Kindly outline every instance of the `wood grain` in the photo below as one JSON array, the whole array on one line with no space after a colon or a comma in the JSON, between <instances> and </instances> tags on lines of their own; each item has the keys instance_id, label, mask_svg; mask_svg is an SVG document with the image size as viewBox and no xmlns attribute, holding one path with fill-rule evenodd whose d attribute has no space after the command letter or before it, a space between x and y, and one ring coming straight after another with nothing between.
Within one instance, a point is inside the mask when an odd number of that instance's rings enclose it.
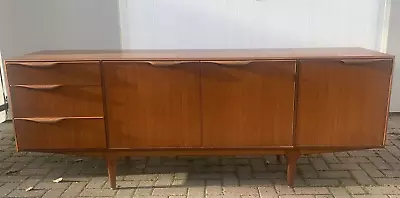
<instances>
[{"instance_id":1,"label":"wood grain","mask_svg":"<svg viewBox=\"0 0 400 198\"><path fill-rule=\"evenodd\" d=\"M17 57L5 60L7 62L30 61L81 61L110 60L114 61L129 60L143 61L160 60L193 60L197 61L202 60L243 60L290 59L320 59L343 58L394 58L392 56L382 53L360 48L293 48L289 49L222 49L174 50L80 50L42 51L29 54L22 57Z\"/></svg>"},{"instance_id":2,"label":"wood grain","mask_svg":"<svg viewBox=\"0 0 400 198\"><path fill-rule=\"evenodd\" d=\"M89 62L20 62L7 63L8 81L10 85L38 85L53 84L76 85L100 85L101 82L100 77L100 69L98 61L93 61Z\"/></svg>"},{"instance_id":3,"label":"wood grain","mask_svg":"<svg viewBox=\"0 0 400 198\"><path fill-rule=\"evenodd\" d=\"M30 117L62 117L69 116L73 117L76 116L78 117L103 116L102 90L100 86L64 86L56 87L53 89L39 89L16 86L11 86L10 90L13 110L13 116L17 118Z\"/></svg>"},{"instance_id":4,"label":"wood grain","mask_svg":"<svg viewBox=\"0 0 400 198\"><path fill-rule=\"evenodd\" d=\"M145 63L123 62L103 62L103 68L105 89L107 108L107 118L109 134L109 142L110 148L146 148L169 147L201 147L200 93L200 69L195 65L188 66L183 64L176 65L172 67L155 67Z\"/></svg>"},{"instance_id":5,"label":"wood grain","mask_svg":"<svg viewBox=\"0 0 400 198\"><path fill-rule=\"evenodd\" d=\"M204 63L201 65L202 69L202 92L203 146L209 148L234 148L257 147L268 147L291 146L293 142L293 134L292 130L295 86L295 61L266 61L264 62L256 62L243 66L226 66L209 63Z\"/></svg>"},{"instance_id":6,"label":"wood grain","mask_svg":"<svg viewBox=\"0 0 400 198\"><path fill-rule=\"evenodd\" d=\"M46 123L38 122L27 119L15 119L14 124L17 140L17 148L21 151L25 150L44 149L99 149L106 148L104 126L104 122L102 118L77 118L73 119L65 119L55 123Z\"/></svg>"},{"instance_id":7,"label":"wood grain","mask_svg":"<svg viewBox=\"0 0 400 198\"><path fill-rule=\"evenodd\" d=\"M372 61L361 64L353 62L349 62L345 63L340 60L332 61L320 61L301 61L299 68L299 84L296 137L296 145L301 146L336 146L351 147L372 146L376 147L383 146L383 139L386 132L386 127L391 76L393 60Z\"/></svg>"}]
</instances>

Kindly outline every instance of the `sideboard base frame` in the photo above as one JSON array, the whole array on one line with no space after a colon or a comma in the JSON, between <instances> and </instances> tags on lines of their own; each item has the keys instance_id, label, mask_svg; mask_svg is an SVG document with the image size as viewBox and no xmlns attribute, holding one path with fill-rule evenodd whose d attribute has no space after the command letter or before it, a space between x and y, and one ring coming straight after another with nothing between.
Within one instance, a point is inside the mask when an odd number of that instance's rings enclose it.
<instances>
[{"instance_id":1,"label":"sideboard base frame","mask_svg":"<svg viewBox=\"0 0 400 198\"><path fill-rule=\"evenodd\" d=\"M130 156L182 156L222 156L245 155L276 155L276 159L278 163L282 163L281 159L283 155L287 163L287 177L288 185L292 187L295 186L294 180L296 175L296 162L301 155L305 155L327 153L367 149L376 148L376 147L360 147L356 148L342 147L311 148L313 147L286 149L172 149L158 150L154 149L144 150L124 150L116 149L104 151L64 151L36 150L32 152L55 153L82 156L99 157L105 159L108 169L108 175L111 189L117 189L116 177L117 175L117 160L123 158L127 164L130 164Z\"/></svg>"}]
</instances>

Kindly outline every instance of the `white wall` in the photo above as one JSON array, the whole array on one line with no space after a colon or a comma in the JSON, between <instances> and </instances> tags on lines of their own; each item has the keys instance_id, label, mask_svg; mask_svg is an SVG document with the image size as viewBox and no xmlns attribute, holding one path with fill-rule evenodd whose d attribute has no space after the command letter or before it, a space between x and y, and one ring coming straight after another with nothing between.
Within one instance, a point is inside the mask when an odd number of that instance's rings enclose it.
<instances>
[{"instance_id":1,"label":"white wall","mask_svg":"<svg viewBox=\"0 0 400 198\"><path fill-rule=\"evenodd\" d=\"M52 49L119 49L121 45L120 40L119 9L117 1L103 0L0 0L0 48L4 58L12 56L18 56L32 51Z\"/></svg>"},{"instance_id":2,"label":"white wall","mask_svg":"<svg viewBox=\"0 0 400 198\"><path fill-rule=\"evenodd\" d=\"M120 37L119 10L118 1L108 0L0 0L0 51L4 59L15 56L20 56L24 54L40 50L77 49L121 49L121 44ZM2 67L3 83L4 85L4 71ZM4 115L0 113L0 121ZM0 97L0 103L2 102Z\"/></svg>"},{"instance_id":3,"label":"white wall","mask_svg":"<svg viewBox=\"0 0 400 198\"><path fill-rule=\"evenodd\" d=\"M160 0L121 0L121 15L123 48L132 49L172 49L203 48L279 48L310 47L355 46L379 50L381 46L381 31L384 0L260 0L170 0L166 1Z\"/></svg>"},{"instance_id":4,"label":"white wall","mask_svg":"<svg viewBox=\"0 0 400 198\"><path fill-rule=\"evenodd\" d=\"M391 103L390 110L393 112L400 112L400 0L392 0L391 5L389 30L389 34L387 46L387 52L396 56L395 66L393 74L393 79Z\"/></svg>"}]
</instances>

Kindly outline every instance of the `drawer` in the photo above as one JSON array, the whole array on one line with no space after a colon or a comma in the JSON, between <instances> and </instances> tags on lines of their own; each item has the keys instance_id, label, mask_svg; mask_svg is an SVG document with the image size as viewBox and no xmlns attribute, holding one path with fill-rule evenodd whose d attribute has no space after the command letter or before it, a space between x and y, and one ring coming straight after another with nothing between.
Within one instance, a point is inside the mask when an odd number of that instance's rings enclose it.
<instances>
[{"instance_id":1,"label":"drawer","mask_svg":"<svg viewBox=\"0 0 400 198\"><path fill-rule=\"evenodd\" d=\"M94 116L103 117L102 91L100 86L79 86L57 85L15 85L10 87L11 101L14 117L18 118L33 117L90 117Z\"/></svg>"},{"instance_id":2,"label":"drawer","mask_svg":"<svg viewBox=\"0 0 400 198\"><path fill-rule=\"evenodd\" d=\"M7 73L8 81L10 85L28 84L35 84L39 85L48 84L81 85L100 85L101 83L100 66L99 62L93 61L89 62L20 62L16 63L12 62L7 64L6 69Z\"/></svg>"},{"instance_id":3,"label":"drawer","mask_svg":"<svg viewBox=\"0 0 400 198\"><path fill-rule=\"evenodd\" d=\"M104 121L102 118L30 118L22 119L16 118L14 121L15 130L18 150L29 150L74 149L97 149L106 148L106 143Z\"/></svg>"}]
</instances>

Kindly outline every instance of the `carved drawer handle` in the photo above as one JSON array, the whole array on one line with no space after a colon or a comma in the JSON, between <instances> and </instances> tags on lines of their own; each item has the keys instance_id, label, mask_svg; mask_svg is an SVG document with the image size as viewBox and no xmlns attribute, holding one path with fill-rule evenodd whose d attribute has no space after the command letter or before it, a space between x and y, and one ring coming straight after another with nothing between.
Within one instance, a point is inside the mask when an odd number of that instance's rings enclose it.
<instances>
[{"instance_id":1,"label":"carved drawer handle","mask_svg":"<svg viewBox=\"0 0 400 198\"><path fill-rule=\"evenodd\" d=\"M370 63L377 62L385 60L386 59L345 59L340 61L344 64L366 64Z\"/></svg>"},{"instance_id":2,"label":"carved drawer handle","mask_svg":"<svg viewBox=\"0 0 400 198\"><path fill-rule=\"evenodd\" d=\"M21 62L17 63L12 63L12 64L24 66L31 67L36 67L45 68L52 67L60 63L61 62Z\"/></svg>"},{"instance_id":3,"label":"carved drawer handle","mask_svg":"<svg viewBox=\"0 0 400 198\"><path fill-rule=\"evenodd\" d=\"M14 85L12 86L18 87L30 89L41 90L49 90L59 88L63 86L64 85Z\"/></svg>"},{"instance_id":4,"label":"carved drawer handle","mask_svg":"<svg viewBox=\"0 0 400 198\"><path fill-rule=\"evenodd\" d=\"M40 123L46 123L50 124L57 123L66 119L68 118L19 118L17 119L23 120L35 122Z\"/></svg>"},{"instance_id":5,"label":"carved drawer handle","mask_svg":"<svg viewBox=\"0 0 400 198\"><path fill-rule=\"evenodd\" d=\"M13 118L16 120L22 120L34 122L41 123L46 123L51 124L60 122L65 120L74 119L104 119L104 117L55 117L56 118L52 117L48 118Z\"/></svg>"},{"instance_id":6,"label":"carved drawer handle","mask_svg":"<svg viewBox=\"0 0 400 198\"><path fill-rule=\"evenodd\" d=\"M163 67L173 66L176 65L188 63L198 63L195 61L142 61L142 62L150 64L154 66Z\"/></svg>"},{"instance_id":7,"label":"carved drawer handle","mask_svg":"<svg viewBox=\"0 0 400 198\"><path fill-rule=\"evenodd\" d=\"M244 65L247 65L253 62L254 61L200 61L203 63L212 63L220 65L236 66Z\"/></svg>"}]
</instances>

